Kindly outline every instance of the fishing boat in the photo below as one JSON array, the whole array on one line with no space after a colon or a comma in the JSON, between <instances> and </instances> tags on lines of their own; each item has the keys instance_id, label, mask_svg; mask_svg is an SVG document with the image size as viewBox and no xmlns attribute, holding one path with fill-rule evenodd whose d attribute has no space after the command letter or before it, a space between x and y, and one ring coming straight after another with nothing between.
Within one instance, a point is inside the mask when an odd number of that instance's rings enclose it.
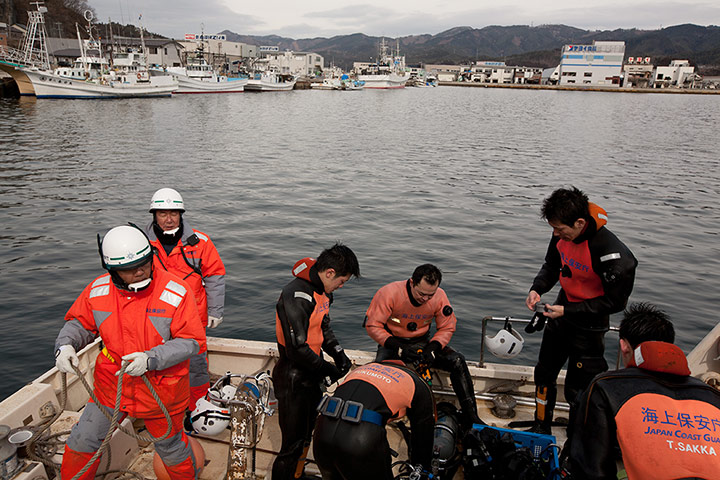
<instances>
[{"instance_id":1,"label":"fishing boat","mask_svg":"<svg viewBox=\"0 0 720 480\"><path fill-rule=\"evenodd\" d=\"M185 67L168 67L162 70L156 69L151 71L153 75L161 74L167 74L178 82L179 88L173 93L184 94L215 93L236 93L243 92L245 87L248 82L248 78L231 78L224 75L218 75L212 66L208 64L204 58L200 58L189 62Z\"/></svg>"},{"instance_id":2,"label":"fishing boat","mask_svg":"<svg viewBox=\"0 0 720 480\"><path fill-rule=\"evenodd\" d=\"M253 74L245 85L245 90L250 91L259 91L263 92L272 91L288 91L293 90L297 79L292 75L267 71L265 72Z\"/></svg>"},{"instance_id":3,"label":"fishing boat","mask_svg":"<svg viewBox=\"0 0 720 480\"><path fill-rule=\"evenodd\" d=\"M378 61L373 63L368 64L358 72L357 80L365 82L364 87L370 89L393 89L404 88L410 77L405 70L405 57L400 55L399 50L399 42L394 55L390 54L384 38L383 37L380 47L380 53Z\"/></svg>"},{"instance_id":4,"label":"fishing boat","mask_svg":"<svg viewBox=\"0 0 720 480\"><path fill-rule=\"evenodd\" d=\"M36 98L117 98L140 97L169 97L178 87L177 81L168 76L150 77L145 57L141 59L139 53L130 51L116 55L111 65L103 56L102 44L92 34L92 13L88 11L84 15L88 23L87 29L88 39L82 40L77 24L77 33L81 54L72 67L60 67L51 69L48 61L25 66L15 67L31 81ZM34 36L40 31L44 31L44 13L48 10L42 7L30 19L32 24L28 29ZM47 46L44 33L39 35L40 43L40 57L48 59ZM37 41L33 38L27 40L26 44L33 44Z\"/></svg>"},{"instance_id":5,"label":"fishing boat","mask_svg":"<svg viewBox=\"0 0 720 480\"><path fill-rule=\"evenodd\" d=\"M280 447L281 438L269 374L279 358L276 343L208 337L208 357L212 379L232 379L235 407L231 407L231 427L214 436L192 435L203 448L205 460L200 479L245 478L265 478ZM18 480L33 480L59 478L57 471L66 437L88 400L96 357L103 346L97 341L78 353L80 376L68 375L64 386L63 375L54 367L0 403L0 470L9 472L4 478ZM533 367L486 362L482 345L480 362L468 362L474 385L480 418L493 427L506 428L513 422L533 419L534 405ZM113 434L101 461L98 472L130 470L147 478L153 478L153 446L118 429ZM720 323L702 340L687 357L693 375L720 389ZM437 400L452 402L454 397L449 378L444 372L432 371L432 389ZM399 453L398 462L408 457L400 419L387 427L390 447ZM373 361L375 352L346 350L354 368ZM486 316L483 320L483 332L491 330L496 322L525 323L530 320ZM559 377L557 415L561 417L569 408L562 397L565 374L564 370ZM142 428L142 423L128 418L121 423L127 432ZM563 445L565 438L563 427L555 427L552 432L556 435L554 445ZM310 456L307 460L306 473L319 473ZM461 478L461 472L454 478Z\"/></svg>"}]
</instances>

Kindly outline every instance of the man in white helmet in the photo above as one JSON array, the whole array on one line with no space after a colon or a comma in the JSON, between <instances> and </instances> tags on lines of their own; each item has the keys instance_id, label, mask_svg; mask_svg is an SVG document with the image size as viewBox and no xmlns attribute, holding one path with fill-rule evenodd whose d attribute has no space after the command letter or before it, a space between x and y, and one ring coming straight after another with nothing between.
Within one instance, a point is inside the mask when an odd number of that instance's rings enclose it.
<instances>
[{"instance_id":1,"label":"man in white helmet","mask_svg":"<svg viewBox=\"0 0 720 480\"><path fill-rule=\"evenodd\" d=\"M149 211L153 214L153 220L146 226L145 231L155 251L155 268L166 270L180 277L189 284L195 296L202 324L208 328L215 328L221 324L223 319L225 292L225 267L213 243L208 235L191 227L182 217L185 211L183 197L173 188L161 188L153 195ZM190 400L188 406L189 411L193 410L198 399L204 397L210 386L206 352L191 358L190 369Z\"/></svg>"},{"instance_id":2,"label":"man in white helmet","mask_svg":"<svg viewBox=\"0 0 720 480\"><path fill-rule=\"evenodd\" d=\"M172 479L195 479L201 465L197 465L183 428L183 418L189 395L189 359L200 352L206 352L205 335L192 292L187 283L171 273L153 268L153 253L147 237L135 226L125 225L111 229L99 243L102 265L109 272L97 278L85 288L65 316L66 321L56 339L56 366L63 373L73 373L79 362L76 353L100 336L105 347L97 357L94 372L94 392L99 403L89 402L67 440L61 471L62 478L71 479L86 465L103 442L110 425L101 409L111 414L115 406L118 377L122 366L126 365L120 400L120 421L126 416L144 420L148 432L155 437L162 437L167 429L167 420L141 377L143 374L150 381L171 417L172 428L168 437L154 444ZM99 459L79 479L93 480L99 465Z\"/></svg>"}]
</instances>

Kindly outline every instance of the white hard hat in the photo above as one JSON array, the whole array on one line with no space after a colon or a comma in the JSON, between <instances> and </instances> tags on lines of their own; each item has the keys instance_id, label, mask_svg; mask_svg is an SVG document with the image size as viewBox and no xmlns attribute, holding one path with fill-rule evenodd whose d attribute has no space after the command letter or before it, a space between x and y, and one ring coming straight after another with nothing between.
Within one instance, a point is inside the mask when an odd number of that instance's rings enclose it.
<instances>
[{"instance_id":1,"label":"white hard hat","mask_svg":"<svg viewBox=\"0 0 720 480\"><path fill-rule=\"evenodd\" d=\"M178 210L185 212L183 198L177 191L171 188L161 188L155 192L152 198L150 208L151 213L156 210Z\"/></svg>"},{"instance_id":2,"label":"white hard hat","mask_svg":"<svg viewBox=\"0 0 720 480\"><path fill-rule=\"evenodd\" d=\"M136 227L128 225L123 225L110 229L100 243L100 248L103 267L108 270L123 270L133 268L143 264L152 257L152 250L149 241L143 232Z\"/></svg>"},{"instance_id":3,"label":"white hard hat","mask_svg":"<svg viewBox=\"0 0 720 480\"><path fill-rule=\"evenodd\" d=\"M490 352L497 357L503 359L509 359L515 357L521 352L524 342L524 338L508 324L498 332L494 337L485 336L485 344Z\"/></svg>"},{"instance_id":4,"label":"white hard hat","mask_svg":"<svg viewBox=\"0 0 720 480\"><path fill-rule=\"evenodd\" d=\"M228 427L230 420L229 408L218 406L205 398L201 398L196 402L196 406L191 414L190 419L192 423L193 429L196 433L213 436L222 433Z\"/></svg>"}]
</instances>

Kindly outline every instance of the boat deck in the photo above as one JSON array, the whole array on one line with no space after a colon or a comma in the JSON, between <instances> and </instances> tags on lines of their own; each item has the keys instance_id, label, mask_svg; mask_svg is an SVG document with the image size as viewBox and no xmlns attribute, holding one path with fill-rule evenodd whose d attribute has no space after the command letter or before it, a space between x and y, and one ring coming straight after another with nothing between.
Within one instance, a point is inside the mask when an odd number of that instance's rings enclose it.
<instances>
[{"instance_id":1,"label":"boat deck","mask_svg":"<svg viewBox=\"0 0 720 480\"><path fill-rule=\"evenodd\" d=\"M532 367L497 364L478 364L470 361L469 368L473 378L480 418L491 426L506 428L511 421L532 421L534 409L532 375ZM281 437L276 414L266 417L256 448L243 448L230 458L231 435L229 429L215 437L195 436L203 447L205 459L200 478L204 480L215 480L227 478L265 478L280 447ZM7 424L13 429L32 428L43 421L53 410L58 411L62 392L61 374L54 368L1 403L0 424ZM263 371L271 371L278 357L275 343L214 338L208 339L209 363L212 376L217 378L228 372L250 375ZM147 478L156 478L153 468L154 447L149 443L137 440L121 431L116 431L111 442L111 454L102 456L100 471L129 469ZM49 430L53 433L68 432L88 400L88 395L77 376L68 375L68 398L66 408ZM432 386L437 401L455 402L448 376L443 372L433 371ZM407 448L400 429L393 423L387 428L390 447L399 454L393 461L407 460ZM99 349L96 342L80 352L80 368L87 380L92 383L92 369ZM362 351L346 350L355 367L374 360L374 353ZM562 445L565 440L565 428L553 427L553 434L557 436L557 444ZM37 480L37 466L29 461L26 469L34 476L15 480ZM312 448L305 471L311 474L319 473L312 460ZM558 417L567 416L567 406L560 401L556 411ZM507 403L517 403L511 418L499 418L507 415ZM60 436L58 444L60 452L52 459L59 464L64 438ZM142 421L134 421L133 425L136 432L144 433ZM561 396L564 372L559 379ZM126 428L132 424L129 418L124 421ZM454 478L463 478L461 469ZM226 475L230 465L233 475ZM116 478L119 473L104 477ZM407 419L399 419L407 424Z\"/></svg>"}]
</instances>

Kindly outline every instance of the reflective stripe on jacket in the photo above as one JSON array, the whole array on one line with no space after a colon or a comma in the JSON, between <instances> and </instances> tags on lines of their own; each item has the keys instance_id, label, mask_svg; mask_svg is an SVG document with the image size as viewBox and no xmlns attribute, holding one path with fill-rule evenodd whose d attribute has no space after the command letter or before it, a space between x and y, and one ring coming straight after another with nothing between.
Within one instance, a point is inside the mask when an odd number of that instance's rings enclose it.
<instances>
[{"instance_id":1,"label":"reflective stripe on jacket","mask_svg":"<svg viewBox=\"0 0 720 480\"><path fill-rule=\"evenodd\" d=\"M189 399L188 366L190 356L206 351L205 333L198 314L193 295L187 284L174 275L159 269L154 269L152 282L146 289L136 292L120 290L114 285L109 274L98 277L79 296L65 316L66 323L57 338L56 345L69 344L78 350L99 334L109 354L98 354L94 373L95 391L100 403L111 408L115 405L117 378L115 374L120 368L121 357L134 352L146 352L149 356L147 378L151 381L159 396L171 414L184 410ZM160 408L141 378L124 375L120 410L136 418L150 418L162 416Z\"/></svg>"}]
</instances>

